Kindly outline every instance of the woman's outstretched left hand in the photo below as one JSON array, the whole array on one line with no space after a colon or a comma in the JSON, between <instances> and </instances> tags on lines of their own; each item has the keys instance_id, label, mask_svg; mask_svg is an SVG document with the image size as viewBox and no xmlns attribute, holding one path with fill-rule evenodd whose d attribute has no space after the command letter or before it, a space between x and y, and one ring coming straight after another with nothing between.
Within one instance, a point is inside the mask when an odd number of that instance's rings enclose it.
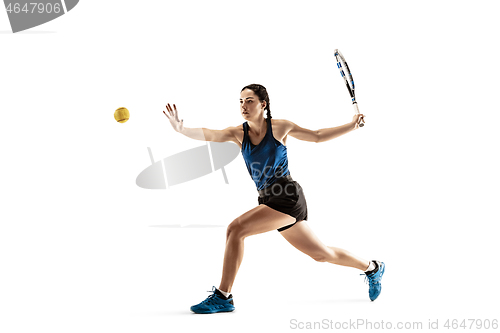
<instances>
[{"instance_id":1,"label":"woman's outstretched left hand","mask_svg":"<svg viewBox=\"0 0 500 333\"><path fill-rule=\"evenodd\" d=\"M180 132L184 129L183 120L179 120L178 112L174 103L173 106L173 110L169 103L166 106L168 113L168 114L164 111L162 112L166 115L175 131Z\"/></svg>"}]
</instances>

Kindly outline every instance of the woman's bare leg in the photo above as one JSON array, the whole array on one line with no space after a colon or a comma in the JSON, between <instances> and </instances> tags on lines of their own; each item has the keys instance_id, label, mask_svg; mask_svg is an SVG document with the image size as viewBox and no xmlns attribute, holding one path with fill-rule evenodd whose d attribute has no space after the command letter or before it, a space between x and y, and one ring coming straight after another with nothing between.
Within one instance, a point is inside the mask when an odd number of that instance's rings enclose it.
<instances>
[{"instance_id":1,"label":"woman's bare leg","mask_svg":"<svg viewBox=\"0 0 500 333\"><path fill-rule=\"evenodd\" d=\"M308 255L317 261L324 262L328 262L339 265L357 268L364 271L368 268L370 261L358 257L343 249L334 247L329 247L323 244L309 227L305 221L300 221L292 227L281 232L281 235L296 248L302 252Z\"/></svg>"},{"instance_id":2,"label":"woman's bare leg","mask_svg":"<svg viewBox=\"0 0 500 333\"><path fill-rule=\"evenodd\" d=\"M244 248L244 239L249 236L277 229L295 222L295 218L275 210L265 205L261 204L240 216L231 223L227 229L225 255L224 253L223 269L221 281L219 289L226 292L231 292L232 286L243 258Z\"/></svg>"}]
</instances>

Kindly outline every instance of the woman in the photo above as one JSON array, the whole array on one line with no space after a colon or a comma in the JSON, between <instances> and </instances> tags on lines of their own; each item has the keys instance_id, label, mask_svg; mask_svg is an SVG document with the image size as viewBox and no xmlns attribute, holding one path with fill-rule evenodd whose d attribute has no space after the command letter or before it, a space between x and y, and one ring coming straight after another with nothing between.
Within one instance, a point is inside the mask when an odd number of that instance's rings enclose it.
<instances>
[{"instance_id":1,"label":"woman","mask_svg":"<svg viewBox=\"0 0 500 333\"><path fill-rule=\"evenodd\" d=\"M244 247L244 239L249 236L277 229L285 239L295 247L317 261L357 268L364 272L369 282L369 296L372 301L379 296L381 289L381 279L385 269L385 263L378 261L370 261L357 257L343 249L325 246L315 235L307 224L307 209L305 197L300 185L291 178L288 163L286 142L288 135L300 140L315 142L324 142L340 136L358 128L364 116L359 114L354 116L352 122L341 126L314 131L303 128L290 121L282 119L272 120L269 97L266 90L262 85L252 84L243 88L240 95L240 111L246 122L236 127L229 127L223 130L197 129L183 127L183 120L179 120L176 106L167 105L168 114L163 111L176 131L194 139L218 142L234 142L240 147L248 170L257 187L259 195L258 201L259 205L234 220L227 228L222 278L218 289L213 287L211 295L202 302L190 308L194 313L207 313L234 311L233 297L230 292L243 257ZM265 119L264 110L268 111Z\"/></svg>"}]
</instances>

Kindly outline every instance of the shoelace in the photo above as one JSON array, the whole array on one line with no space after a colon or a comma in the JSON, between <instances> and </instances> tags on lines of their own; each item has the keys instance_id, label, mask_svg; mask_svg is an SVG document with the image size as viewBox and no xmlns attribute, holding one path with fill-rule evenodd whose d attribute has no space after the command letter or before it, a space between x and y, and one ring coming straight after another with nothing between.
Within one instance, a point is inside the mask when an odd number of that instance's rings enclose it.
<instances>
[{"instance_id":1,"label":"shoelace","mask_svg":"<svg viewBox=\"0 0 500 333\"><path fill-rule=\"evenodd\" d=\"M216 296L215 292L216 288L214 286L213 289L210 291L206 291L208 292L212 292L213 294L208 296L203 302L202 300L202 304L208 303L209 305L213 303L214 303L214 299Z\"/></svg>"},{"instance_id":2,"label":"shoelace","mask_svg":"<svg viewBox=\"0 0 500 333\"><path fill-rule=\"evenodd\" d=\"M374 280L374 279L370 277L365 273L363 273L359 275L365 275L365 277L364 282L371 285L372 284L376 284L379 282L375 281Z\"/></svg>"}]
</instances>

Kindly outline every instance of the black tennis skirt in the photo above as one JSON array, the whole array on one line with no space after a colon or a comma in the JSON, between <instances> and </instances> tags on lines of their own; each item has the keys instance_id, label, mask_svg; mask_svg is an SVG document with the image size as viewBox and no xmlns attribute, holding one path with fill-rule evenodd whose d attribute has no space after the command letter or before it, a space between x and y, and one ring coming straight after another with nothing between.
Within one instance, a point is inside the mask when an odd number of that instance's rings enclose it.
<instances>
[{"instance_id":1,"label":"black tennis skirt","mask_svg":"<svg viewBox=\"0 0 500 333\"><path fill-rule=\"evenodd\" d=\"M292 180L290 176L281 178L280 179L268 187L260 191L259 194L258 203L266 205L271 208L294 217L297 220L291 224L278 229L279 232L283 231L291 227L296 223L303 220L307 220L307 205L303 190L299 183Z\"/></svg>"}]
</instances>

